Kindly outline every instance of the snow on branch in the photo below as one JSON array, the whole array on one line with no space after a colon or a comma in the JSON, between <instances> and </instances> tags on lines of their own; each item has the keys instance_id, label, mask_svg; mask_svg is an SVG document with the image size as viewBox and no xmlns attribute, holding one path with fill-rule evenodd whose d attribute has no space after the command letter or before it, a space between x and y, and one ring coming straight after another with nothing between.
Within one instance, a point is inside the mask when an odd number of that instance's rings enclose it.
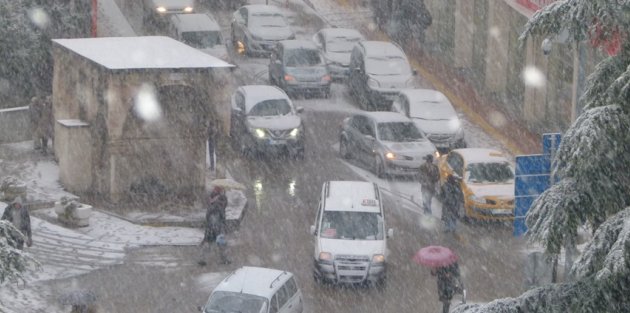
<instances>
[{"instance_id":1,"label":"snow on branch","mask_svg":"<svg viewBox=\"0 0 630 313\"><path fill-rule=\"evenodd\" d=\"M630 112L627 101L630 97L630 73L629 60L618 57L609 57L597 65L594 71L589 76L586 83L584 94L580 100L586 110L592 108L608 105L611 103L619 103L626 106L626 112Z\"/></svg>"},{"instance_id":2,"label":"snow on branch","mask_svg":"<svg viewBox=\"0 0 630 313\"><path fill-rule=\"evenodd\" d=\"M597 280L608 279L611 275L630 272L630 206L624 210L611 217L598 228L591 242L589 243L580 257L573 266L572 271L575 277L582 278L595 274Z\"/></svg>"},{"instance_id":3,"label":"snow on branch","mask_svg":"<svg viewBox=\"0 0 630 313\"><path fill-rule=\"evenodd\" d=\"M5 220L0 220L0 286L6 281L15 283L24 282L24 278L23 273L30 268L40 269L40 263L29 254L19 249L15 248L18 244L14 238L15 234L23 236L19 230L11 223Z\"/></svg>"}]
</instances>

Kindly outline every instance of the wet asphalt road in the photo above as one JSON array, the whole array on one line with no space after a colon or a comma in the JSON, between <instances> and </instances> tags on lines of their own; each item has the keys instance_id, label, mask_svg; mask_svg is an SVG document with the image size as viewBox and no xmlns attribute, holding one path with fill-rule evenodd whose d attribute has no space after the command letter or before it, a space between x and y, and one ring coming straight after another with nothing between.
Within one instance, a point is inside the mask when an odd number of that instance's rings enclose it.
<instances>
[{"instance_id":1,"label":"wet asphalt road","mask_svg":"<svg viewBox=\"0 0 630 313\"><path fill-rule=\"evenodd\" d=\"M485 302L497 298L518 295L522 290L522 256L517 250L522 244L511 237L511 228L501 224L475 225L460 224L458 238L443 234L438 219L421 215L416 207L411 207L392 196L386 196L385 203L387 228L395 228L395 236L389 240L388 279L385 290L366 288L345 288L317 285L312 278L314 241L308 230L314 220L322 183L327 180L354 180L362 179L344 163L333 146L338 143L338 134L341 121L348 113L312 110L313 100L295 100L297 106L304 105L308 109L302 114L307 131L305 160L287 160L272 156L261 159L244 159L225 144L218 156L234 178L247 186L249 206L239 231L230 235L231 245L229 254L233 264L222 266L216 256L204 267L197 266L199 247L148 247L129 251L125 264L95 271L76 278L49 283L56 291L78 286L92 289L100 296L99 304L104 312L145 312L160 313L197 312L196 306L204 303L214 285L230 271L245 265L271 267L291 271L296 275L304 296L305 312L442 312L437 293L436 282L427 269L413 263L410 258L419 249L428 245L437 244L451 247L460 255L463 275L470 301ZM267 61L263 59L246 60L238 58L237 62L248 63L235 72L239 83L265 83ZM342 87L335 87L332 99L321 99L321 103L333 104L337 101L353 103ZM218 16L225 25L226 15Z\"/></svg>"}]
</instances>

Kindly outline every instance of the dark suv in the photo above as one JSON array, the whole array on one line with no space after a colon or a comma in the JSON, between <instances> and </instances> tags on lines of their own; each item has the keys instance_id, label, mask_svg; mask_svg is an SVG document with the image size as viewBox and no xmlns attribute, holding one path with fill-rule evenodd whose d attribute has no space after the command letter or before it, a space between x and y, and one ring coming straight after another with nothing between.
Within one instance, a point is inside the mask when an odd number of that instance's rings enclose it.
<instances>
[{"instance_id":1,"label":"dark suv","mask_svg":"<svg viewBox=\"0 0 630 313\"><path fill-rule=\"evenodd\" d=\"M321 94L325 97L330 97L331 76L320 52L313 42L304 40L285 40L277 43L270 57L269 70L269 80L270 84L279 86L290 95L301 94Z\"/></svg>"},{"instance_id":2,"label":"dark suv","mask_svg":"<svg viewBox=\"0 0 630 313\"><path fill-rule=\"evenodd\" d=\"M347 82L351 93L355 98L361 108L375 110L381 110L386 111L390 110L392 102L398 97L398 94L401 89L412 88L415 86L415 77L416 73L410 66L407 57L400 47L390 42L374 41L361 41L355 45L351 55L350 66L350 73Z\"/></svg>"}]
</instances>

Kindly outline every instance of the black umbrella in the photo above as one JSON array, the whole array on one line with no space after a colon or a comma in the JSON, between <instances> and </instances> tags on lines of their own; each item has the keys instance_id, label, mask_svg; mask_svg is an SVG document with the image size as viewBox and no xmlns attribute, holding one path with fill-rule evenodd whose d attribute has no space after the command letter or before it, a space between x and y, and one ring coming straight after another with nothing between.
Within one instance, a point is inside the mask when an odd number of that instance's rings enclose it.
<instances>
[{"instance_id":1,"label":"black umbrella","mask_svg":"<svg viewBox=\"0 0 630 313\"><path fill-rule=\"evenodd\" d=\"M92 304L97 300L96 295L92 291L86 290L74 290L59 297L59 303L63 305L71 305L86 306Z\"/></svg>"}]
</instances>

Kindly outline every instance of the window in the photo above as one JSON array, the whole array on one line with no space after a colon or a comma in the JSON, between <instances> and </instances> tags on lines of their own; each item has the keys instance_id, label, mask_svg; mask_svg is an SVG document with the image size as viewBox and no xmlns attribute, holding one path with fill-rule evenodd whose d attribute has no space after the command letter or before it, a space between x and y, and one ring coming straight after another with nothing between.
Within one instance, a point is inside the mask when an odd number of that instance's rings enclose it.
<instances>
[{"instance_id":1,"label":"window","mask_svg":"<svg viewBox=\"0 0 630 313\"><path fill-rule=\"evenodd\" d=\"M185 32L181 34L181 38L183 42L193 47L198 48L210 48L222 44L221 35L219 31L196 31L194 32Z\"/></svg>"},{"instance_id":2,"label":"window","mask_svg":"<svg viewBox=\"0 0 630 313\"><path fill-rule=\"evenodd\" d=\"M318 50L302 49L288 49L283 58L284 62L287 67L307 67L314 66L322 64L322 60L320 56L320 52Z\"/></svg>"},{"instance_id":3,"label":"window","mask_svg":"<svg viewBox=\"0 0 630 313\"><path fill-rule=\"evenodd\" d=\"M373 126L372 128L369 121L366 117L360 116L356 116L352 119L351 124L351 126L357 130L359 132L364 135L370 135L374 136Z\"/></svg>"},{"instance_id":4,"label":"window","mask_svg":"<svg viewBox=\"0 0 630 313\"><path fill-rule=\"evenodd\" d=\"M273 296L271 300L269 313L277 313L279 309L279 308L277 300L277 294Z\"/></svg>"},{"instance_id":5,"label":"window","mask_svg":"<svg viewBox=\"0 0 630 313\"><path fill-rule=\"evenodd\" d=\"M285 283L276 293L278 304L278 308L281 308L286 305L290 297L288 293L287 287Z\"/></svg>"},{"instance_id":6,"label":"window","mask_svg":"<svg viewBox=\"0 0 630 313\"><path fill-rule=\"evenodd\" d=\"M379 139L384 141L397 142L411 142L424 140L424 136L413 122L393 122L389 123L378 123L378 131Z\"/></svg>"},{"instance_id":7,"label":"window","mask_svg":"<svg viewBox=\"0 0 630 313\"><path fill-rule=\"evenodd\" d=\"M286 287L289 298L291 298L296 294L298 290L297 285L293 276L287 282L285 286Z\"/></svg>"},{"instance_id":8,"label":"window","mask_svg":"<svg viewBox=\"0 0 630 313\"><path fill-rule=\"evenodd\" d=\"M335 211L326 211L324 214L321 227L321 237L329 239L358 240L383 240L383 219L381 213L361 212Z\"/></svg>"},{"instance_id":9,"label":"window","mask_svg":"<svg viewBox=\"0 0 630 313\"><path fill-rule=\"evenodd\" d=\"M245 110L245 101L244 97L241 92L237 92L235 98L236 105L240 110L244 112Z\"/></svg>"},{"instance_id":10,"label":"window","mask_svg":"<svg viewBox=\"0 0 630 313\"><path fill-rule=\"evenodd\" d=\"M318 211L316 219L315 224L314 224L316 228L315 233L316 236L318 234L317 229L319 225L321 217L321 213L322 209L321 202L318 206Z\"/></svg>"},{"instance_id":11,"label":"window","mask_svg":"<svg viewBox=\"0 0 630 313\"><path fill-rule=\"evenodd\" d=\"M253 116L272 116L287 115L292 113L292 107L286 99L271 99L262 101L253 106L248 113L248 115Z\"/></svg>"}]
</instances>

